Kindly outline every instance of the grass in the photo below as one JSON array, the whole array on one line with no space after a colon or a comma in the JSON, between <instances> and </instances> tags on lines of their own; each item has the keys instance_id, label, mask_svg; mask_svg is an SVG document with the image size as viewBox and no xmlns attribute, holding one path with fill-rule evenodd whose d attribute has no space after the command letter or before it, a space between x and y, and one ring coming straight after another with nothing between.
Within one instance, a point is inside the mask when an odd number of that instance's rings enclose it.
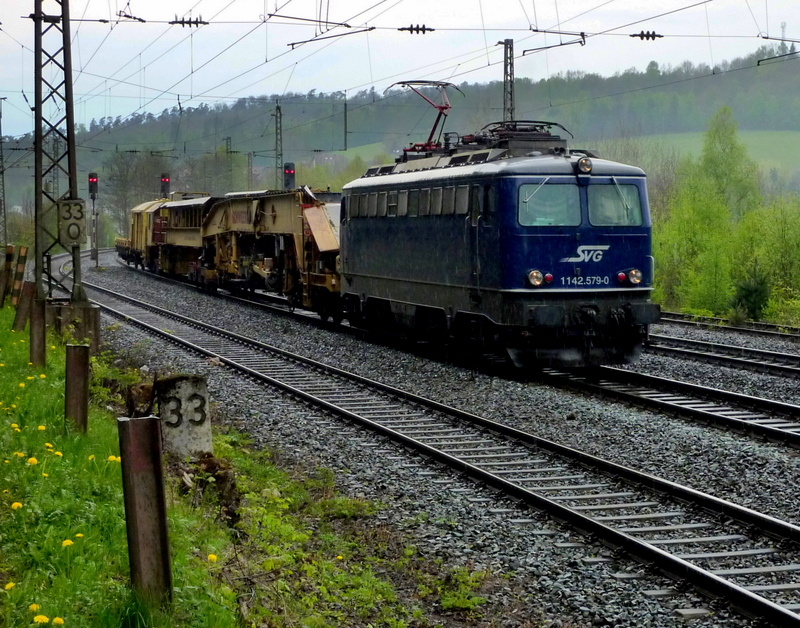
<instances>
[{"instance_id":1,"label":"grass","mask_svg":"<svg viewBox=\"0 0 800 628\"><path fill-rule=\"evenodd\" d=\"M478 623L484 599L479 594L488 576L462 565L451 567L424 559L415 547L375 520L381 505L337 494L330 470L279 469L270 453L252 448L245 435L215 427L215 457L198 462L172 461L167 474L168 515L174 589L173 605L156 609L140 601L130 590L120 461L114 412L107 409L120 402L119 389L136 378L102 360L94 360L88 435L76 434L63 418L64 348L57 342L48 343L47 367L40 369L28 364L28 333L1 333L0 338L0 628L48 624L99 628L284 627L363 626L405 628L441 625L431 618L436 613ZM0 309L0 329L10 329L14 310Z\"/></svg>"}]
</instances>

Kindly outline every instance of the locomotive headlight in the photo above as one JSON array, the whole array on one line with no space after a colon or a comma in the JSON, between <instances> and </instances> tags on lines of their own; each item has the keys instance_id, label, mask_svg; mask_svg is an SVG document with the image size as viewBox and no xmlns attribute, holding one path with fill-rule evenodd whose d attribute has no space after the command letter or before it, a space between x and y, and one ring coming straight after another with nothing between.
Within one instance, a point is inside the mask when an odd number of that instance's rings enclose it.
<instances>
[{"instance_id":1,"label":"locomotive headlight","mask_svg":"<svg viewBox=\"0 0 800 628\"><path fill-rule=\"evenodd\" d=\"M628 279L632 284L637 285L641 283L643 276L641 271L637 269L633 269L628 272Z\"/></svg>"},{"instance_id":2,"label":"locomotive headlight","mask_svg":"<svg viewBox=\"0 0 800 628\"><path fill-rule=\"evenodd\" d=\"M583 174L587 174L591 173L592 169L592 164L591 160L587 157L583 157L578 160L577 165L579 172Z\"/></svg>"},{"instance_id":3,"label":"locomotive headlight","mask_svg":"<svg viewBox=\"0 0 800 628\"><path fill-rule=\"evenodd\" d=\"M534 286L541 286L545 279L543 273L537 270L531 270L528 274L528 279L530 283Z\"/></svg>"}]
</instances>

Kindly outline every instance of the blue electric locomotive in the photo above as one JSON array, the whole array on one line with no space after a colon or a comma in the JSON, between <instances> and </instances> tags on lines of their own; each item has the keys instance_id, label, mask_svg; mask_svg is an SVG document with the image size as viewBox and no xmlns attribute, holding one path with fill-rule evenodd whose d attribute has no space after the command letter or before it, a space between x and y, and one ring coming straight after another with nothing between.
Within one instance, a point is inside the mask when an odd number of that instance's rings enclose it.
<instances>
[{"instance_id":1,"label":"blue electric locomotive","mask_svg":"<svg viewBox=\"0 0 800 628\"><path fill-rule=\"evenodd\" d=\"M344 186L340 230L343 315L377 329L402 328L422 337L462 339L506 350L515 362L576 366L628 362L639 353L649 325L659 320L659 307L650 301L653 277L650 219L645 174L639 168L600 159L590 151L567 148L556 123L529 121L496 122L474 136L463 136L458 141L414 146L396 163L370 169L363 177Z\"/></svg>"}]
</instances>

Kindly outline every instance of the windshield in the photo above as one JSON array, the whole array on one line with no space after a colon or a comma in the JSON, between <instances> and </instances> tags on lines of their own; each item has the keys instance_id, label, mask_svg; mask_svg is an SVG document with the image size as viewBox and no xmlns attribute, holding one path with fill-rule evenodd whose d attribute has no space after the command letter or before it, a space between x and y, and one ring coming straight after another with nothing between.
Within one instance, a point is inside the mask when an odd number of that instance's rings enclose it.
<instances>
[{"instance_id":1,"label":"windshield","mask_svg":"<svg viewBox=\"0 0 800 628\"><path fill-rule=\"evenodd\" d=\"M580 198L578 186L574 184L556 184L548 183L548 178L544 182L537 184L522 184L519 189L518 210L518 219L520 224L524 226L577 226L581 224L581 217Z\"/></svg>"},{"instance_id":2,"label":"windshield","mask_svg":"<svg viewBox=\"0 0 800 628\"><path fill-rule=\"evenodd\" d=\"M642 226L642 212L638 187L632 184L618 184L615 180L610 184L596 184L588 186L587 191L589 218L590 223L595 226Z\"/></svg>"}]
</instances>

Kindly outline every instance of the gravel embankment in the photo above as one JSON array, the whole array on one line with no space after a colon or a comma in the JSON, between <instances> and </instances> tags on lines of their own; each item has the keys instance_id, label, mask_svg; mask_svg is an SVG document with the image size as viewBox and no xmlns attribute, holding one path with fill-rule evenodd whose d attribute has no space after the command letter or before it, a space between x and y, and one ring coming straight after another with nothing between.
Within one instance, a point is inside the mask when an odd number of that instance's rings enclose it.
<instances>
[{"instance_id":1,"label":"gravel embankment","mask_svg":"<svg viewBox=\"0 0 800 628\"><path fill-rule=\"evenodd\" d=\"M360 444L344 426L310 412L303 405L234 376L196 356L145 338L140 332L124 327L104 333L104 341L150 367L206 374L210 391L228 418L266 446L275 447L295 459L333 468L341 490L389 504L382 514L392 524L411 534L426 553L449 562L513 576L498 581L490 601L505 613L492 626L526 626L525 621L542 616L566 626L684 626L667 602L647 598L641 591L670 585L655 575L636 581L614 579L609 574L636 568L628 560L586 565L580 558L603 553L602 547L556 548L553 541L581 540L576 535L528 512L492 513L492 509L510 506L499 498L483 504L473 498L493 495L448 472L421 477L414 459L390 443L381 446L382 455ZM474 373L280 317L257 313L252 308L231 306L179 286L167 285L120 267L108 255L105 272L86 271L85 278L142 297L155 297L164 306L274 345L395 385L611 460L643 470L796 523L800 522L800 507L793 492L800 479L800 460L786 449L666 417L538 385L510 381ZM798 397L795 381L645 355L635 369L790 401ZM693 622L697 626L748 626L746 620L719 609L714 615ZM449 488L469 488L468 492L445 490L436 481L446 476L455 481ZM678 606L708 606L706 600L681 598ZM530 517L537 521L527 525L508 524L509 518ZM535 533L542 529L560 529L556 538ZM424 468L440 472L434 464Z\"/></svg>"}]
</instances>

